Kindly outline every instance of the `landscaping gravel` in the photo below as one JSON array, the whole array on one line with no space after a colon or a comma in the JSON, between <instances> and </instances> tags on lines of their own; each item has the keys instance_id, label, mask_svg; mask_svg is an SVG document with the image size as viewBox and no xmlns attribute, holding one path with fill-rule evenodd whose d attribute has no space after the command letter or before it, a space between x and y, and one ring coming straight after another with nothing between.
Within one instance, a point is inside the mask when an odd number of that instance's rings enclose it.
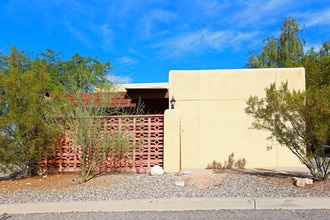
<instances>
[{"instance_id":1,"label":"landscaping gravel","mask_svg":"<svg viewBox=\"0 0 330 220\"><path fill-rule=\"evenodd\" d=\"M0 203L56 202L81 201L118 200L144 199L161 198L192 197L330 197L329 181L319 182L303 187L294 186L290 176L280 175L273 175L262 173L255 173L232 171L224 173L209 173L204 175L194 176L194 174L188 175L177 175L173 173L167 173L161 176L151 176L147 174L116 174L99 176L85 183L79 183L79 178L71 178L67 184L62 188L58 186L50 187L52 186L43 187L43 181L50 177L40 178L40 185L35 187L27 182L18 189L12 190L9 186L0 189ZM181 181L185 183L185 186L179 186L175 184Z\"/></svg>"}]
</instances>

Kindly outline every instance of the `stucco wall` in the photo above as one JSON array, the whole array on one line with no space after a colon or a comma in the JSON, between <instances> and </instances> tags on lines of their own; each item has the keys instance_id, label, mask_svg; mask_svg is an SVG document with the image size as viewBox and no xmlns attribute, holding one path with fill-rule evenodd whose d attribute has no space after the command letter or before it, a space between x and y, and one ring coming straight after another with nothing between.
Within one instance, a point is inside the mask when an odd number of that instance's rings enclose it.
<instances>
[{"instance_id":1,"label":"stucco wall","mask_svg":"<svg viewBox=\"0 0 330 220\"><path fill-rule=\"evenodd\" d=\"M245 158L247 161L247 168L252 167L276 168L285 167L302 167L302 165L289 150L284 147L266 140L267 134L265 132L249 129L253 118L245 114L246 101L250 95L256 95L260 97L265 95L264 89L274 82L279 84L283 81L288 81L289 87L304 90L305 88L305 72L303 68L293 68L289 69L256 69L222 70L178 71L170 71L169 76L169 98L173 96L176 100L175 109L179 110L180 114L181 130L180 144L181 160L181 168L204 168L214 160L222 162L227 159L229 154L235 152L235 158ZM164 155L169 163L171 155L170 155ZM165 131L166 135L171 135L171 131Z\"/></svg>"}]
</instances>

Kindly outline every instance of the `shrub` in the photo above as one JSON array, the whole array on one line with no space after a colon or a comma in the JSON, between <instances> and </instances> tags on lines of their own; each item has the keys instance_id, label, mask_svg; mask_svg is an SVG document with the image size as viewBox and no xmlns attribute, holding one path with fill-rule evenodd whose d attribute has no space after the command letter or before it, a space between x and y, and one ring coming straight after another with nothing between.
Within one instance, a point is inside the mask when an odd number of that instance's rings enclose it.
<instances>
[{"instance_id":1,"label":"shrub","mask_svg":"<svg viewBox=\"0 0 330 220\"><path fill-rule=\"evenodd\" d=\"M215 160L214 159L212 163L207 165L206 169L240 169L244 169L246 165L247 162L245 158L241 159L240 157L237 161L234 159L234 153L233 153L228 156L228 160L227 161L225 160L223 164L220 162L218 162Z\"/></svg>"}]
</instances>

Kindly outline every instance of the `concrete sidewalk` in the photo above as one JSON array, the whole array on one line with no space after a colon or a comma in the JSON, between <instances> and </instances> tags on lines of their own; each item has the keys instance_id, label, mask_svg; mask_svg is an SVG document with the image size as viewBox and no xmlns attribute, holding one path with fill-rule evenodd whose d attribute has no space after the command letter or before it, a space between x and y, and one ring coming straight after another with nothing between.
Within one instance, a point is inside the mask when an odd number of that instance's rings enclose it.
<instances>
[{"instance_id":1,"label":"concrete sidewalk","mask_svg":"<svg viewBox=\"0 0 330 220\"><path fill-rule=\"evenodd\" d=\"M172 211L195 210L212 210L235 209L330 209L330 198L313 198L290 197L286 198L177 198L161 199L139 200L106 201L66 202L25 203L17 204L0 204L0 215L5 213L8 214L45 213L85 212L110 212L114 211L118 212L133 211Z\"/></svg>"}]
</instances>

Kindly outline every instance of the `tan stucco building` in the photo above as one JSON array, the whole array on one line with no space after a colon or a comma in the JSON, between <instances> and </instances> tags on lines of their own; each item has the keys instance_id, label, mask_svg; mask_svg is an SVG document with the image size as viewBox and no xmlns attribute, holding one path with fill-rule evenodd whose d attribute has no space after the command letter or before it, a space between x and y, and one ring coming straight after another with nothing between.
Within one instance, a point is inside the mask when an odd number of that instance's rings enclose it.
<instances>
[{"instance_id":1,"label":"tan stucco building","mask_svg":"<svg viewBox=\"0 0 330 220\"><path fill-rule=\"evenodd\" d=\"M224 163L233 152L236 159L243 158L247 161L246 168L269 168L281 170L293 169L306 170L305 166L284 146L280 146L278 143L267 140L268 132L250 129L253 118L245 113L246 102L251 95L265 97L265 88L274 82L278 85L287 81L290 89L305 90L305 68L290 68L288 69L254 69L220 70L169 71L169 83L121 84L112 91L95 89L94 99L100 102L100 96L96 92L116 92L117 96L111 103L110 108L119 106L133 112L143 103L142 110L130 115L108 115L105 121L104 128L108 132L115 132L118 127L124 128L127 133L131 143L143 143L140 149L129 152L131 159L124 159L119 162L111 158L107 158L102 164L102 169L110 169L121 167L131 168L144 167L148 169L156 165L161 165L166 172L177 172L183 169L204 169L213 161ZM40 165L46 170L51 166L63 171L81 170L79 150L73 148L73 141L65 137L61 142L61 156L56 156L55 161L44 160ZM87 97L91 94L83 94L83 98ZM175 102L172 109L172 97Z\"/></svg>"},{"instance_id":2,"label":"tan stucco building","mask_svg":"<svg viewBox=\"0 0 330 220\"><path fill-rule=\"evenodd\" d=\"M286 69L255 69L221 70L175 71L170 71L168 84L169 100L172 96L176 100L174 109L165 110L164 127L164 170L170 172L176 172L182 169L204 168L214 160L221 162L227 159L230 154L234 153L236 158L245 158L247 161L246 168L271 168L304 167L299 161L285 146L266 140L267 132L250 129L253 118L245 113L246 101L250 95L265 96L265 88L274 82L278 85L282 82L288 81L289 87L293 89L305 90L305 68L294 68Z\"/></svg>"}]
</instances>

